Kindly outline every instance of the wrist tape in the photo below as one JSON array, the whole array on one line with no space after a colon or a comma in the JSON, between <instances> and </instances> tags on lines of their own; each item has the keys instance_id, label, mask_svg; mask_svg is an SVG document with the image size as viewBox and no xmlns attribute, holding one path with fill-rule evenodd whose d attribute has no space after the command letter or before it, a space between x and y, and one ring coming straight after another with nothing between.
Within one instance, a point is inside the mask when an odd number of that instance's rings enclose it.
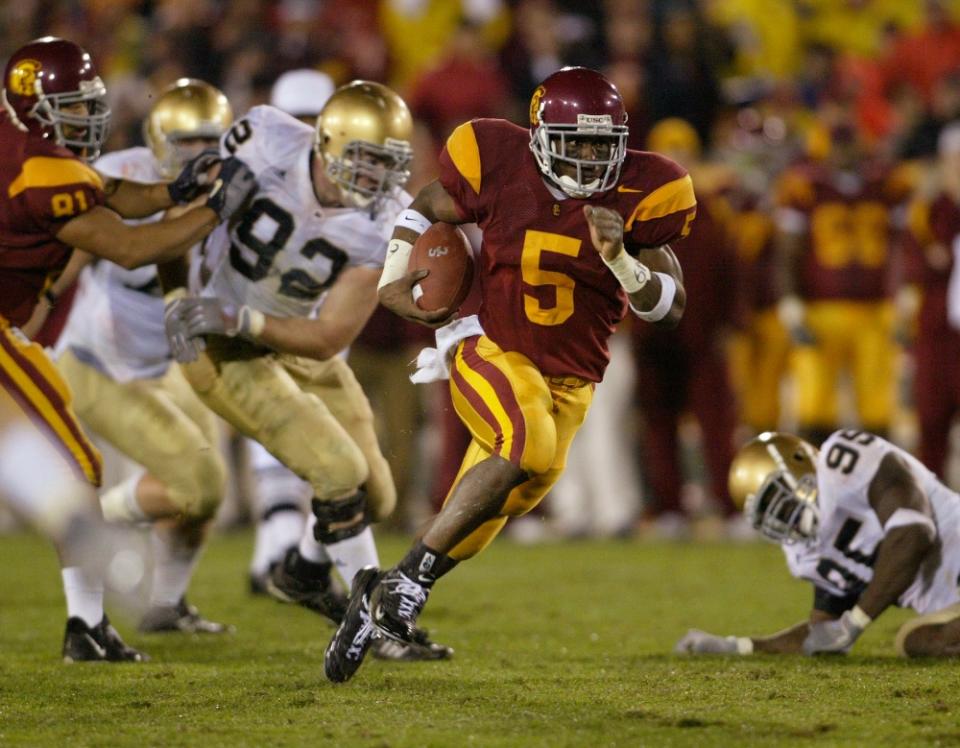
<instances>
[{"instance_id":1,"label":"wrist tape","mask_svg":"<svg viewBox=\"0 0 960 748\"><path fill-rule=\"evenodd\" d=\"M604 262L614 275L628 294L641 290L649 281L651 277L651 272L648 267L628 254L625 250L621 249L620 253L611 262L601 256Z\"/></svg>"}]
</instances>

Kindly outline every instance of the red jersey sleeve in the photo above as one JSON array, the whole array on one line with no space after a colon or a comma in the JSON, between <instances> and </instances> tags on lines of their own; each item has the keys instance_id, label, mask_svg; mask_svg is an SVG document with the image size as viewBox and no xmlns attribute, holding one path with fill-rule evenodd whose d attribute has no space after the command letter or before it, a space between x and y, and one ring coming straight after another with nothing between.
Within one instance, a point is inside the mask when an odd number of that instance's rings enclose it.
<instances>
[{"instance_id":1,"label":"red jersey sleeve","mask_svg":"<svg viewBox=\"0 0 960 748\"><path fill-rule=\"evenodd\" d=\"M647 158L644 164L644 184L647 188L642 190L618 187L621 192L628 194L633 191L640 192L638 201L627 219L624 227L628 243L635 248L659 247L687 236L696 215L696 201L692 181L688 173L674 161L656 154L645 154Z\"/></svg>"},{"instance_id":2,"label":"red jersey sleeve","mask_svg":"<svg viewBox=\"0 0 960 748\"><path fill-rule=\"evenodd\" d=\"M473 120L457 127L448 138L441 152L439 160L439 180L447 193L454 199L462 218L470 222L480 222L485 214L485 207L489 202L487 192L494 188L490 173L493 165L482 161L480 141L490 135L489 130L495 129L495 120Z\"/></svg>"},{"instance_id":3,"label":"red jersey sleeve","mask_svg":"<svg viewBox=\"0 0 960 748\"><path fill-rule=\"evenodd\" d=\"M9 198L22 200L28 213L37 226L54 236L65 222L105 202L102 179L93 169L76 158L36 155L26 159L19 174L9 186Z\"/></svg>"}]
</instances>

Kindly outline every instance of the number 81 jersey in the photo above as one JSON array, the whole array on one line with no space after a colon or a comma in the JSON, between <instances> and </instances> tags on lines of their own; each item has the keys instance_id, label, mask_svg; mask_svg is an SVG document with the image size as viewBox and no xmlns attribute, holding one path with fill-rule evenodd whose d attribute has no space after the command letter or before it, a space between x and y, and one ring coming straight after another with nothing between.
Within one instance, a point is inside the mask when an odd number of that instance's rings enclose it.
<instances>
[{"instance_id":1,"label":"number 81 jersey","mask_svg":"<svg viewBox=\"0 0 960 748\"><path fill-rule=\"evenodd\" d=\"M960 574L960 496L945 486L917 459L905 451L876 435L854 430L842 430L834 433L822 444L817 461L817 501L819 509L819 526L815 540L810 544L783 545L792 576L812 581L817 588L816 607L837 614L854 605L872 578L879 546L886 533L869 501L869 487L884 457L892 452L904 462L929 500L937 530L937 545L928 556L910 586L899 598L898 605L926 614L959 602L958 581Z\"/></svg>"},{"instance_id":2,"label":"number 81 jersey","mask_svg":"<svg viewBox=\"0 0 960 748\"><path fill-rule=\"evenodd\" d=\"M239 157L256 175L258 188L247 207L228 224L221 224L206 240L197 261L203 264L192 274L194 291L202 285L201 294L218 298L238 306L245 305L278 317L312 317L326 293L346 266L382 267L396 214L411 201L408 193L400 192L387 201L375 217L357 208L321 206L315 194L311 175L314 129L271 106L256 106L234 124L221 140L221 155Z\"/></svg>"}]
</instances>

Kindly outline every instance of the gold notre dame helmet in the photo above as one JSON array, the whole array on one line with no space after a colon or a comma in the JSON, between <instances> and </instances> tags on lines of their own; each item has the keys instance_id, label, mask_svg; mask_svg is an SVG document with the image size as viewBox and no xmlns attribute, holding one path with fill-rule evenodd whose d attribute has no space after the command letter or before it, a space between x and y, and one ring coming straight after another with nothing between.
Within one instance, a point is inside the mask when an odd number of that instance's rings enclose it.
<instances>
[{"instance_id":1,"label":"gold notre dame helmet","mask_svg":"<svg viewBox=\"0 0 960 748\"><path fill-rule=\"evenodd\" d=\"M229 127L233 119L232 109L225 95L215 87L201 80L181 78L169 86L161 93L144 123L144 138L154 155L163 175L168 178L174 177L182 167L183 158L179 156L176 144L178 140L197 138L218 139Z\"/></svg>"},{"instance_id":2,"label":"gold notre dame helmet","mask_svg":"<svg viewBox=\"0 0 960 748\"><path fill-rule=\"evenodd\" d=\"M786 433L766 432L754 438L740 449L732 462L729 474L729 491L734 502L742 507L751 524L765 536L777 542L790 543L809 540L815 536L818 523L816 468L817 450L804 440Z\"/></svg>"},{"instance_id":3,"label":"gold notre dame helmet","mask_svg":"<svg viewBox=\"0 0 960 748\"><path fill-rule=\"evenodd\" d=\"M323 158L327 176L337 185L346 204L369 209L374 214L385 195L405 184L410 175L412 119L408 107L400 96L384 85L373 82L357 80L340 87L329 98L317 118L314 151Z\"/></svg>"}]
</instances>

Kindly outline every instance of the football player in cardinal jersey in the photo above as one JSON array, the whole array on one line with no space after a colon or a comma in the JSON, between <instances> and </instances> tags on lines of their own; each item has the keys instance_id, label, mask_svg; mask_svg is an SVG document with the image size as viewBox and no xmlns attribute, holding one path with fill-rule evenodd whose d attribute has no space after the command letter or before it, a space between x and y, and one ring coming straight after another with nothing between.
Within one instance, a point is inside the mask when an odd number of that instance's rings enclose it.
<instances>
[{"instance_id":1,"label":"football player in cardinal jersey","mask_svg":"<svg viewBox=\"0 0 960 748\"><path fill-rule=\"evenodd\" d=\"M303 604L339 623L346 602L330 578L333 564L348 586L359 569L378 561L370 524L391 514L396 501L393 478L378 445L369 403L345 361L339 355L361 331L377 302L376 289L394 219L410 198L402 189L409 173L411 118L403 99L381 84L356 81L339 88L324 105L314 129L273 107L257 106L233 125L220 143L224 155L239 158L257 175L258 191L239 219L216 230L206 242L197 269L196 296L188 297L183 288L171 292L166 314L168 338L187 378L202 401L243 434L255 440L312 487L312 513L305 534L270 576L267 587L280 599ZM419 631L419 642L388 650L401 658L443 658L451 651L429 643Z\"/></svg>"},{"instance_id":2,"label":"football player in cardinal jersey","mask_svg":"<svg viewBox=\"0 0 960 748\"><path fill-rule=\"evenodd\" d=\"M690 176L673 161L652 153L627 150L626 112L619 91L599 73L585 68L565 68L548 77L534 93L530 107L530 130L496 119L476 119L453 130L440 156L440 178L424 188L396 223L379 291L381 303L404 318L431 325L443 323L453 310L422 311L415 305L410 289L426 272L406 273L413 242L434 222L477 223L484 233L477 265L482 302L479 315L458 320L437 337L452 354L448 374L454 406L473 438L442 511L398 566L388 570L365 569L355 580L346 617L326 650L325 673L333 682L349 679L361 664L374 633L407 641L435 580L491 543L510 517L525 514L539 502L561 474L571 440L582 422L609 358L607 339L630 307L641 320L673 325L682 315L685 300L680 267L668 243L688 234L696 205ZM439 367L449 361L438 348Z\"/></svg>"},{"instance_id":3,"label":"football player in cardinal jersey","mask_svg":"<svg viewBox=\"0 0 960 748\"><path fill-rule=\"evenodd\" d=\"M255 183L250 172L238 162L223 162L215 187L204 205L192 207L176 218L146 225L129 226L120 217L143 217L198 197L210 160L193 159L174 182L142 184L123 179L103 178L86 163L99 155L109 118L105 89L89 55L75 43L47 36L16 50L4 70L0 127L0 184L4 196L0 204L0 388L11 407L2 408L4 433L25 429L41 433L76 471L78 492L85 492L90 503L61 508L57 491L26 504L8 494L16 508L32 519L62 512L81 514L87 525L100 521L91 487L100 484L101 458L86 438L72 410L70 391L39 345L30 343L16 327L29 319L36 304L66 264L73 247L131 268L179 257L242 204ZM103 579L80 563L74 545L75 535L67 533L58 537L68 612L63 651L65 660L140 660L141 654L125 646L103 614ZM2 465L5 474L19 474L29 469L31 478L56 474L59 466L24 463Z\"/></svg>"},{"instance_id":4,"label":"football player in cardinal jersey","mask_svg":"<svg viewBox=\"0 0 960 748\"><path fill-rule=\"evenodd\" d=\"M208 526L222 499L225 480L215 416L199 401L176 366L170 366L170 350L164 332L162 294L155 264L130 270L102 260L84 271L69 320L58 342L58 367L74 393L73 406L83 425L144 468L102 495L101 504L105 520L125 522L154 521L152 536L154 559L150 606L139 626L142 631L224 632L227 626L202 619L184 597ZM231 107L222 92L202 81L182 78L160 93L143 125L147 147L136 147L108 154L93 165L103 175L157 184L176 175L187 160L216 145L233 120ZM161 220L160 212L140 222Z\"/></svg>"},{"instance_id":5,"label":"football player in cardinal jersey","mask_svg":"<svg viewBox=\"0 0 960 748\"><path fill-rule=\"evenodd\" d=\"M912 609L921 615L903 624L896 637L896 650L903 656L955 656L960 654L960 496L943 485L919 460L878 436L860 431L847 430L834 432L819 449L790 434L766 432L741 448L730 470L731 495L743 504L748 520L768 539L781 543L791 575L814 584L813 608L808 620L767 637L716 636L693 628L676 644L677 653L706 654L794 653L846 653L869 624L891 605Z\"/></svg>"}]
</instances>

